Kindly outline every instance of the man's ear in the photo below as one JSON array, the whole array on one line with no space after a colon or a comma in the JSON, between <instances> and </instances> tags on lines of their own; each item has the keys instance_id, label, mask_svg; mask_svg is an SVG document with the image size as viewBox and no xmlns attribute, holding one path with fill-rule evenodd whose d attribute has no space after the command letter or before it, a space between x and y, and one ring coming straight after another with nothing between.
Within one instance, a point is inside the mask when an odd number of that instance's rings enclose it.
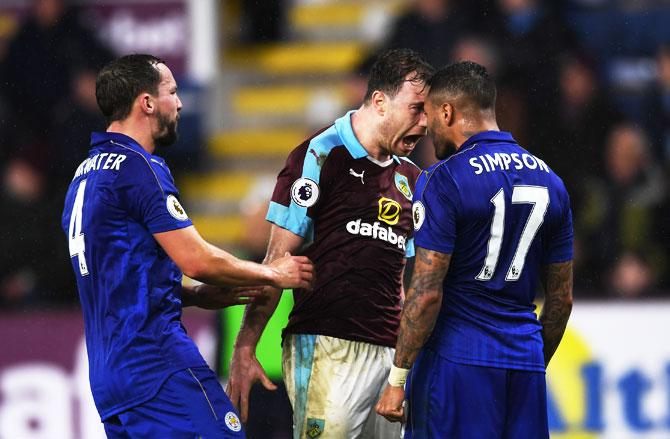
<instances>
[{"instance_id":1,"label":"man's ear","mask_svg":"<svg viewBox=\"0 0 670 439\"><path fill-rule=\"evenodd\" d=\"M379 90L375 90L371 97L371 102L372 106L378 114L382 116L386 113L388 104L388 98L385 93Z\"/></svg>"},{"instance_id":2,"label":"man's ear","mask_svg":"<svg viewBox=\"0 0 670 439\"><path fill-rule=\"evenodd\" d=\"M450 103L443 103L441 109L443 118L446 126L451 126L454 122L455 118L454 117L454 108L452 104Z\"/></svg>"},{"instance_id":3,"label":"man's ear","mask_svg":"<svg viewBox=\"0 0 670 439\"><path fill-rule=\"evenodd\" d=\"M140 108L144 114L153 114L155 110L155 103L153 97L148 93L143 93L138 97Z\"/></svg>"}]
</instances>

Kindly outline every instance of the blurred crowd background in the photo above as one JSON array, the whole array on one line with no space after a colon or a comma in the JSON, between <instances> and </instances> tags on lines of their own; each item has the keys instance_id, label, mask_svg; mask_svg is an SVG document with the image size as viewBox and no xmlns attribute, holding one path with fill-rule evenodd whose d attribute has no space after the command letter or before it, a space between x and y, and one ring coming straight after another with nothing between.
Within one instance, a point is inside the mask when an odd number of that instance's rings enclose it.
<instances>
[{"instance_id":1,"label":"blurred crowd background","mask_svg":"<svg viewBox=\"0 0 670 439\"><path fill-rule=\"evenodd\" d=\"M116 56L136 52L151 53L165 59L175 75L183 105L178 144L157 153L166 158L181 191L181 201L203 237L244 258L262 260L270 227L264 218L276 176L290 150L315 131L360 104L374 56L387 48L408 47L421 53L436 67L468 58L486 66L498 84L498 118L501 129L511 132L521 145L548 163L564 180L571 194L576 238L575 309L565 342L550 380L563 416L550 409L551 431L625 431L662 431L667 436L668 403L660 396L668 387L667 349L656 349L653 338L667 332L666 307L643 299L670 298L670 25L670 0L227 0L0 0L0 330L6 344L0 354L0 437L102 437L100 424L92 405L86 382L77 294L60 217L65 191L78 164L86 157L91 131L106 129L94 99L96 70ZM223 311L214 335L212 314L185 314L184 321L206 357L224 377L242 312L236 308ZM262 406L260 424L246 426L250 437L290 437L290 408L285 392L265 393L257 387L252 394L252 411ZM281 380L279 334L291 305L290 294L286 294L257 351L271 378ZM435 162L432 144L425 138L411 157L422 168ZM655 405L645 409L663 422L652 424L639 404L648 390ZM70 417L71 393L75 391L83 403L77 416ZM606 398L603 416L593 394ZM72 419L79 419L79 436L71 428ZM607 373L606 385L598 380Z\"/></svg>"},{"instance_id":2,"label":"blurred crowd background","mask_svg":"<svg viewBox=\"0 0 670 439\"><path fill-rule=\"evenodd\" d=\"M262 221L274 178L287 152L309 134L361 102L368 70L379 50L406 46L422 53L436 68L456 60L470 59L485 65L498 83L498 116L501 129L511 131L520 144L546 161L564 180L572 197L576 243L576 297L636 299L670 295L668 172L670 168L670 15L670 1L578 0L555 2L536 0L399 0L388 1L274 0L203 1L212 16L206 26L193 19L194 1L125 1L5 0L0 7L0 202L0 309L67 306L77 302L65 239L59 224L64 192L78 163L86 156L90 131L105 129L94 95L96 70L115 56L130 52L151 52L168 60L180 83L184 112L179 145L164 151L195 224L207 238L246 257L261 259L269 227ZM429 140L424 140L412 158L423 168L436 161Z\"/></svg>"}]
</instances>

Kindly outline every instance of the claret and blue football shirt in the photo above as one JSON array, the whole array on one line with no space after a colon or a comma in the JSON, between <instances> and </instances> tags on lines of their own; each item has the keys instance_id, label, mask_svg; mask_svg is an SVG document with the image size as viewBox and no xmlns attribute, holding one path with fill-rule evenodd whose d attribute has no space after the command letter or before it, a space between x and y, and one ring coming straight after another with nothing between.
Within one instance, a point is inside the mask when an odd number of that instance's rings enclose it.
<instances>
[{"instance_id":1,"label":"claret and blue football shirt","mask_svg":"<svg viewBox=\"0 0 670 439\"><path fill-rule=\"evenodd\" d=\"M415 182L420 170L407 159L394 156L384 163L371 158L356 137L351 124L351 116L353 112L349 112L293 150L288 156L285 166L279 174L267 216L269 221L302 237L311 243L304 253L314 262L316 276L313 290L294 289L295 304L284 333L299 334L316 334L392 347L396 342L400 311L400 292L405 256L412 257L414 253L412 234L411 203Z\"/></svg>"},{"instance_id":2,"label":"claret and blue football shirt","mask_svg":"<svg viewBox=\"0 0 670 439\"><path fill-rule=\"evenodd\" d=\"M519 146L508 132L487 131L476 135L465 142L456 154L424 171L419 178L414 196L413 217L415 224L415 243L419 247L452 255L448 272L444 280L442 305L435 328L427 345L451 361L467 364L535 371L545 371L540 324L535 314L533 301L540 284L540 272L543 265L572 260L573 239L570 201L562 181L543 161Z\"/></svg>"},{"instance_id":3,"label":"claret and blue football shirt","mask_svg":"<svg viewBox=\"0 0 670 439\"><path fill-rule=\"evenodd\" d=\"M62 226L67 235L84 317L91 387L95 402L103 420L152 398L166 378L177 370L207 365L181 324L181 271L151 235L191 226L191 222L178 200L179 195L169 170L163 159L148 153L130 137L115 132L92 133L90 154L79 166L67 192L62 220Z\"/></svg>"}]
</instances>

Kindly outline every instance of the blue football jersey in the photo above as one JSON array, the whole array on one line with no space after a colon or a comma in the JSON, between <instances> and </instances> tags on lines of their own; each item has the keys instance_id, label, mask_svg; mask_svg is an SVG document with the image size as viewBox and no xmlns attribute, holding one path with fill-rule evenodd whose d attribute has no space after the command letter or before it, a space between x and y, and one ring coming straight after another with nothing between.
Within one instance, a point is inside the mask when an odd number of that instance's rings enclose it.
<instances>
[{"instance_id":1,"label":"blue football jersey","mask_svg":"<svg viewBox=\"0 0 670 439\"><path fill-rule=\"evenodd\" d=\"M83 312L92 392L98 410L103 420L153 397L164 380L177 370L206 365L196 346L186 333L181 323L181 271L151 235L193 225L178 201L178 193L169 170L163 159L148 153L130 137L116 133L92 133L90 154L78 168L67 192L62 220L62 226L67 236Z\"/></svg>"},{"instance_id":2,"label":"blue football jersey","mask_svg":"<svg viewBox=\"0 0 670 439\"><path fill-rule=\"evenodd\" d=\"M540 159L519 146L509 133L490 131L477 134L464 143L458 153L424 171L419 178L414 195L415 244L419 247L452 255L449 270L444 280L442 305L435 328L427 344L449 360L466 364L536 371L544 371L541 330L533 302L536 292L540 287L540 272L543 265L572 260L573 239L570 201L562 180Z\"/></svg>"}]
</instances>

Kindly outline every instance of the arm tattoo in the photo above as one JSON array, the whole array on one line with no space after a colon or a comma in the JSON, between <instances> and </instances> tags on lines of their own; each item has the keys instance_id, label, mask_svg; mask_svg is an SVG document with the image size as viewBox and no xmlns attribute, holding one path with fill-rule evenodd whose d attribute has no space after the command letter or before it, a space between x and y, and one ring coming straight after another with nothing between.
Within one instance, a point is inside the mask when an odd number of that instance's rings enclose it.
<instances>
[{"instance_id":1,"label":"arm tattoo","mask_svg":"<svg viewBox=\"0 0 670 439\"><path fill-rule=\"evenodd\" d=\"M442 283L449 267L451 255L428 250L418 247L416 251L416 260L414 270L401 316L401 320L394 362L395 366L410 369L418 354L432 331L439 312L442 298Z\"/></svg>"},{"instance_id":2,"label":"arm tattoo","mask_svg":"<svg viewBox=\"0 0 670 439\"><path fill-rule=\"evenodd\" d=\"M550 264L545 267L543 275L543 282L545 290L545 302L539 319L542 325L542 336L544 344L543 350L544 354L545 366L548 365L560 342L564 333L572 307L572 296L573 272L572 261L562 263Z\"/></svg>"}]
</instances>

